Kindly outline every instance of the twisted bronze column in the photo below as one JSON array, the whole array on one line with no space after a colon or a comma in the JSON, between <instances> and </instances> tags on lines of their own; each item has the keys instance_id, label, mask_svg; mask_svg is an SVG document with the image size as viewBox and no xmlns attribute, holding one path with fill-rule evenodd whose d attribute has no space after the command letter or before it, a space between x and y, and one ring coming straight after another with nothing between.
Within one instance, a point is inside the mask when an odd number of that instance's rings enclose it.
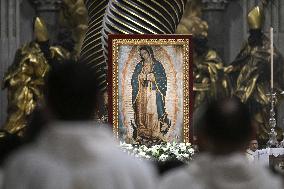
<instances>
[{"instance_id":1,"label":"twisted bronze column","mask_svg":"<svg viewBox=\"0 0 284 189\"><path fill-rule=\"evenodd\" d=\"M168 0L161 2L157 0L112 0L108 1L104 0L84 0L90 16L89 27L83 46L81 53L82 59L99 73L102 79L101 87L104 91L106 87L107 52L108 48L107 39L108 41L108 34L118 33L123 34L170 34L174 33L183 13L187 0Z\"/></svg>"},{"instance_id":2,"label":"twisted bronze column","mask_svg":"<svg viewBox=\"0 0 284 189\"><path fill-rule=\"evenodd\" d=\"M93 69L94 69L95 74L99 75L100 79L99 80L99 85L102 91L105 91L107 85L106 78L106 63L105 59L103 55L103 51L101 39L102 34L101 34L103 18L108 2L108 0L84 0L85 4L88 11L89 18L88 27L85 38L82 45L81 52L80 56L82 61L87 64Z\"/></svg>"}]
</instances>

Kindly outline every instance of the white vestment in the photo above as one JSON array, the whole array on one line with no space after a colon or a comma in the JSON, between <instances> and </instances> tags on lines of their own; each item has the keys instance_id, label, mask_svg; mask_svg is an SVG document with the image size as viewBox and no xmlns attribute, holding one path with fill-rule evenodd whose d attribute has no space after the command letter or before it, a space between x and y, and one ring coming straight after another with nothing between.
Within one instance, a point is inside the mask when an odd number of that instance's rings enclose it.
<instances>
[{"instance_id":1,"label":"white vestment","mask_svg":"<svg viewBox=\"0 0 284 189\"><path fill-rule=\"evenodd\" d=\"M159 185L159 189L278 189L282 188L280 179L275 176L270 174L269 170L261 166L254 164L249 163L249 162L244 154L234 154L227 156L215 156L207 154L202 154L195 159L187 166L171 172L164 177Z\"/></svg>"},{"instance_id":2,"label":"white vestment","mask_svg":"<svg viewBox=\"0 0 284 189\"><path fill-rule=\"evenodd\" d=\"M246 156L249 162L253 162L254 160L254 152L252 150L248 149L246 151Z\"/></svg>"},{"instance_id":3,"label":"white vestment","mask_svg":"<svg viewBox=\"0 0 284 189\"><path fill-rule=\"evenodd\" d=\"M155 188L156 178L156 174L149 165L141 161L133 159L119 149L118 145L114 142L112 134L108 130L101 128L96 128L94 123L87 123L81 122L75 123L67 122L60 122L49 126L41 135L35 144L29 146L14 154L6 163L4 175L4 189L93 189L150 189Z\"/></svg>"}]
</instances>

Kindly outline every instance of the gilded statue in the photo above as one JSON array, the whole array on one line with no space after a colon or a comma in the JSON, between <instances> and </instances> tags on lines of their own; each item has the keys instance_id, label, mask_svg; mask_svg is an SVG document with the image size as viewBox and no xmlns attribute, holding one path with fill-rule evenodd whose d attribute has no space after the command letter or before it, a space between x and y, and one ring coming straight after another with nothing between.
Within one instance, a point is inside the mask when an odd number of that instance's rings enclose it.
<instances>
[{"instance_id":1,"label":"gilded statue","mask_svg":"<svg viewBox=\"0 0 284 189\"><path fill-rule=\"evenodd\" d=\"M271 58L270 49L270 40L262 33L262 28L264 21L264 14L263 7L259 6L255 6L249 13L247 18L249 29L249 37L248 39L234 61L226 68L226 72L230 73L231 77L234 82L234 95L241 99L241 101L248 104L254 116L254 121L257 126L258 124L258 135L259 139L263 140L268 138L269 129L268 122L269 112L270 106L268 93L270 92L270 56ZM284 88L284 80L283 76L284 70L283 64L284 60L277 49L274 46L274 65L276 69L274 71L274 85L275 91L279 94Z\"/></svg>"},{"instance_id":2,"label":"gilded statue","mask_svg":"<svg viewBox=\"0 0 284 189\"><path fill-rule=\"evenodd\" d=\"M44 81L50 69L54 66L52 63L54 59L59 61L68 58L70 54L67 50L59 46L50 46L48 32L44 21L37 17L34 23L34 30L35 40L24 45L19 49L17 51L13 62L4 76L2 84L2 89L8 89L8 116L3 128L6 131L12 134L22 135L27 124L27 120L37 105L42 102L43 96Z\"/></svg>"},{"instance_id":3,"label":"gilded statue","mask_svg":"<svg viewBox=\"0 0 284 189\"><path fill-rule=\"evenodd\" d=\"M203 103L210 101L210 99L216 99L222 97L231 95L231 88L228 76L224 71L224 66L222 61L216 51L208 47L207 42L208 30L208 26L207 22L201 19L201 2L198 0L188 2L185 12L182 18L180 23L177 28L176 33L181 34L192 34L194 47L193 51L193 76L194 82L193 86L194 96L194 107L195 109Z\"/></svg>"},{"instance_id":4,"label":"gilded statue","mask_svg":"<svg viewBox=\"0 0 284 189\"><path fill-rule=\"evenodd\" d=\"M86 32L88 28L88 14L83 0L63 0L62 2L62 6L60 12L59 18L61 26L67 28L71 31L75 44L74 51L75 56L78 57L81 50L81 49Z\"/></svg>"}]
</instances>

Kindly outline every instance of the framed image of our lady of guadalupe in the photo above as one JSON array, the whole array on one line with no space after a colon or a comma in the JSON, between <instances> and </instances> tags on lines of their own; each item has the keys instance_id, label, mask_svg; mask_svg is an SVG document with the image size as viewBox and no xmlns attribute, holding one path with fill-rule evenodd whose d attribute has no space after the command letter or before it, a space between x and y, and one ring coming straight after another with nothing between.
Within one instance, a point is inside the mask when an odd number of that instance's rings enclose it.
<instances>
[{"instance_id":1,"label":"framed image of our lady of guadalupe","mask_svg":"<svg viewBox=\"0 0 284 189\"><path fill-rule=\"evenodd\" d=\"M114 35L109 35L109 62L108 66L109 70L108 80L109 86L109 119L113 127L115 135L127 143L152 145L164 142L189 142L191 134L190 130L193 104L192 99L192 48L190 35Z\"/></svg>"}]
</instances>

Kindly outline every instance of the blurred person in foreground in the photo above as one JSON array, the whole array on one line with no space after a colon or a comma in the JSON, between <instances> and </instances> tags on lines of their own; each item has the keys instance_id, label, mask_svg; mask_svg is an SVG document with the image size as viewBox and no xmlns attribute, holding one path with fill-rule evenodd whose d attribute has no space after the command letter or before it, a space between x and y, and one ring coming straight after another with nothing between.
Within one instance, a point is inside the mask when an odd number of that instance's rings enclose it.
<instances>
[{"instance_id":1,"label":"blurred person in foreground","mask_svg":"<svg viewBox=\"0 0 284 189\"><path fill-rule=\"evenodd\" d=\"M0 133L0 188L2 189L3 177L3 165L7 157L16 150L22 145L22 141L20 137L16 134L12 134L6 131Z\"/></svg>"},{"instance_id":2,"label":"blurred person in foreground","mask_svg":"<svg viewBox=\"0 0 284 189\"><path fill-rule=\"evenodd\" d=\"M151 168L145 163L141 161L134 161L132 158L121 152L114 140L110 130L108 130L107 125L102 125L93 121L98 108L100 95L96 85L96 77L93 77L91 73L83 64L69 61L59 65L50 71L47 79L45 99L46 104L49 115L49 122L41 132L35 142L16 153L7 161L4 176L4 189L70 189L75 188L86 189L130 189L134 188L139 189L152 188L155 181L155 175Z\"/></svg>"},{"instance_id":3,"label":"blurred person in foreground","mask_svg":"<svg viewBox=\"0 0 284 189\"><path fill-rule=\"evenodd\" d=\"M47 122L47 120L43 115L42 111L38 108L35 108L32 113L28 116L27 117L27 123L26 121L27 126L25 129L25 134L24 136L20 136L16 133L10 133L7 131L2 131L2 133L0 133L0 188L2 189L3 179L3 166L5 165L5 161L8 159L10 155L24 146L27 145L35 140L38 135L39 132L42 128Z\"/></svg>"},{"instance_id":4,"label":"blurred person in foreground","mask_svg":"<svg viewBox=\"0 0 284 189\"><path fill-rule=\"evenodd\" d=\"M218 101L214 101L204 108L202 112L197 129L198 141L200 149L200 155L186 167L172 172L166 175L161 182L159 188L162 189L205 189L209 188L214 189L248 189L246 188L255 189L278 189L282 188L279 178L272 176L268 169L254 164L250 164L245 156L245 152L254 130L251 122L251 118L249 113L247 107L235 98L231 98Z\"/></svg>"},{"instance_id":5,"label":"blurred person in foreground","mask_svg":"<svg viewBox=\"0 0 284 189\"><path fill-rule=\"evenodd\" d=\"M185 163L182 161L176 159L172 159L174 160L160 161L156 162L156 166L158 170L159 175L161 176L172 170L176 170L175 169L180 167L185 166Z\"/></svg>"}]
</instances>

